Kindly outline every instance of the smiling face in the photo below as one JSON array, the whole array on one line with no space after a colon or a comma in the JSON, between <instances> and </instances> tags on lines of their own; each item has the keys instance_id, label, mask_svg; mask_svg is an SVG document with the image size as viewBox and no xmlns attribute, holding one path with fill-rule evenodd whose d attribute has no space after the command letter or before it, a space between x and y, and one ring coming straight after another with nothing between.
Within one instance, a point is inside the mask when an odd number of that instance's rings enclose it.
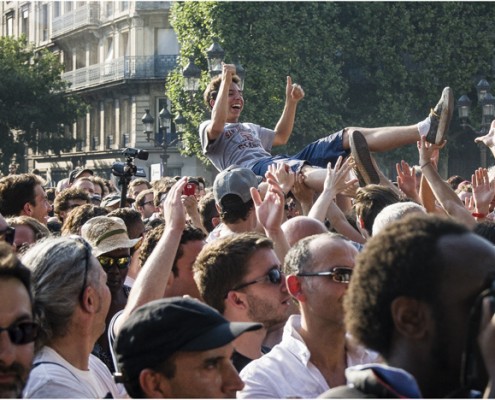
<instances>
[{"instance_id":1,"label":"smiling face","mask_svg":"<svg viewBox=\"0 0 495 400\"><path fill-rule=\"evenodd\" d=\"M241 91L239 87L236 83L232 82L229 88L228 97L228 106L226 122L230 123L234 123L238 122L241 113L244 106L243 92ZM211 99L210 104L213 108L216 100Z\"/></svg>"}]
</instances>

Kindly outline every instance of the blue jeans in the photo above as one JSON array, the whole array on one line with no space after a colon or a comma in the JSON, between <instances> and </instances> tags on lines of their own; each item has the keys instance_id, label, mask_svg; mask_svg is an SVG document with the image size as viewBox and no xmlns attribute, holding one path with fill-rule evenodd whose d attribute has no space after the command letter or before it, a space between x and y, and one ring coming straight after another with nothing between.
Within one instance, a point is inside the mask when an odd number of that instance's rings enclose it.
<instances>
[{"instance_id":1,"label":"blue jeans","mask_svg":"<svg viewBox=\"0 0 495 400\"><path fill-rule=\"evenodd\" d=\"M251 169L257 175L264 176L267 170L269 165L278 162L282 162L288 164L294 172L298 173L304 165L309 165L323 168L327 167L328 162L335 163L339 156L347 157L350 153L350 150L343 150L343 130L320 139L307 145L303 150L291 156L287 155L280 155L264 158L257 162Z\"/></svg>"}]
</instances>

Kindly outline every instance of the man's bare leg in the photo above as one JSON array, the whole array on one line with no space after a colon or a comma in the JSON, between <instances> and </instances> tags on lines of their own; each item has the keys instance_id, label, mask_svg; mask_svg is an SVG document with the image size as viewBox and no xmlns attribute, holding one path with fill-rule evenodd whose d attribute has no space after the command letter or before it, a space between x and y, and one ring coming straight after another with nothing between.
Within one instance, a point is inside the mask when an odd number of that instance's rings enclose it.
<instances>
[{"instance_id":1,"label":"man's bare leg","mask_svg":"<svg viewBox=\"0 0 495 400\"><path fill-rule=\"evenodd\" d=\"M482 143L489 148L493 156L495 157L495 120L493 120L489 131L485 136L482 136L475 138L475 142L478 143Z\"/></svg>"},{"instance_id":2,"label":"man's bare leg","mask_svg":"<svg viewBox=\"0 0 495 400\"><path fill-rule=\"evenodd\" d=\"M353 131L360 131L365 137L369 147L369 150L373 152L382 152L392 150L407 145L416 143L420 138L420 134L417 125L413 125L409 126L386 127L372 128L365 128L353 127L345 128L343 134L343 149L350 149L349 138L349 134Z\"/></svg>"}]
</instances>

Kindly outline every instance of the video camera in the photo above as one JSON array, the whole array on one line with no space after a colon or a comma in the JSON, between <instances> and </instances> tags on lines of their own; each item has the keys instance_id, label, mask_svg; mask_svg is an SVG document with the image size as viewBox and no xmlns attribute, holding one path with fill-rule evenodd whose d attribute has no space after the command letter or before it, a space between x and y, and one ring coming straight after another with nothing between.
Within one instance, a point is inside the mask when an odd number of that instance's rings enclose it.
<instances>
[{"instance_id":1,"label":"video camera","mask_svg":"<svg viewBox=\"0 0 495 400\"><path fill-rule=\"evenodd\" d=\"M139 149L133 148L125 148L122 153L127 158L126 162L117 162L113 163L111 171L114 176L127 178L130 180L132 176L141 177L146 177L146 174L143 168L139 168L133 163L133 159L136 158L142 160L147 160L149 155L147 151Z\"/></svg>"}]
</instances>

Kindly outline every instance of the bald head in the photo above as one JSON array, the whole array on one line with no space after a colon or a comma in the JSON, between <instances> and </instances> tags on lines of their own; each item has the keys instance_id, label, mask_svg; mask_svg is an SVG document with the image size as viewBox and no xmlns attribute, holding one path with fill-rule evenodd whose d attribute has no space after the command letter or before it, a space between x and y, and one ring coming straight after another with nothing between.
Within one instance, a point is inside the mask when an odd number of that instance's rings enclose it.
<instances>
[{"instance_id":1,"label":"bald head","mask_svg":"<svg viewBox=\"0 0 495 400\"><path fill-rule=\"evenodd\" d=\"M316 219L310 217L304 216L297 216L290 219L283 223L281 227L290 246L292 246L301 239L312 235L324 233L328 233L328 230L324 224L320 221Z\"/></svg>"}]
</instances>

